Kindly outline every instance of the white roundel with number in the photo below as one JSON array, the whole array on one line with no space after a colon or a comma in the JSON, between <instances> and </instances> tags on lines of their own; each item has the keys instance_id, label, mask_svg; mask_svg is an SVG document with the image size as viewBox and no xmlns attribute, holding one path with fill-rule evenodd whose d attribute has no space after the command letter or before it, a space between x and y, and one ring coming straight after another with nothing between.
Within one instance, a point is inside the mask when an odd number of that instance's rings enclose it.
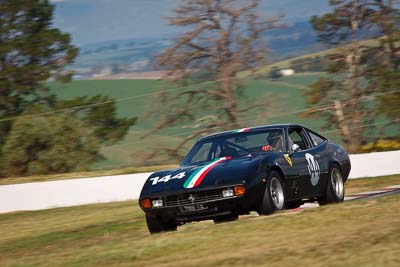
<instances>
[{"instance_id":1,"label":"white roundel with number","mask_svg":"<svg viewBox=\"0 0 400 267\"><path fill-rule=\"evenodd\" d=\"M311 179L311 183L313 186L317 185L318 182L320 178L320 168L318 163L317 160L314 159L314 156L308 153L306 153L305 156L308 165L308 169Z\"/></svg>"}]
</instances>

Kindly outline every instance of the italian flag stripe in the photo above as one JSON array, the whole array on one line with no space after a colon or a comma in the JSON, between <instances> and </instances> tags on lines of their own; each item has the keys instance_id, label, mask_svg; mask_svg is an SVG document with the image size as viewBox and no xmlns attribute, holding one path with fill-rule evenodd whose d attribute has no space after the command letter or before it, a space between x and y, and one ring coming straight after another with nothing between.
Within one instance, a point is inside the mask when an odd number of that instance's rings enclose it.
<instances>
[{"instance_id":1,"label":"italian flag stripe","mask_svg":"<svg viewBox=\"0 0 400 267\"><path fill-rule=\"evenodd\" d=\"M183 186L185 188L192 188L188 186L191 182L194 176L195 177L202 169L203 168L198 168L198 169L194 171L191 175L185 182Z\"/></svg>"},{"instance_id":2,"label":"italian flag stripe","mask_svg":"<svg viewBox=\"0 0 400 267\"><path fill-rule=\"evenodd\" d=\"M198 168L197 170L193 172L190 176L185 182L183 186L185 188L191 188L196 187L201 184L202 181L209 172L218 165L227 160L229 159L226 157L221 157L223 158L219 158L208 164L203 167Z\"/></svg>"},{"instance_id":3,"label":"italian flag stripe","mask_svg":"<svg viewBox=\"0 0 400 267\"><path fill-rule=\"evenodd\" d=\"M234 133L249 132L250 130L250 128L245 128L241 129L235 130L232 132Z\"/></svg>"}]
</instances>

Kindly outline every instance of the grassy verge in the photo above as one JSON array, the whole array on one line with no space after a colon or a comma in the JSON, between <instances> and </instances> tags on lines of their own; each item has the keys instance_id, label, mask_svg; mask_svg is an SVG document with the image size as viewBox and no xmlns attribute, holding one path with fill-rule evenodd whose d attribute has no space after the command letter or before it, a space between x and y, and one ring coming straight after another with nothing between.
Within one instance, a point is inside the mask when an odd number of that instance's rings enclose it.
<instances>
[{"instance_id":1,"label":"grassy verge","mask_svg":"<svg viewBox=\"0 0 400 267\"><path fill-rule=\"evenodd\" d=\"M150 236L147 231L142 212L134 201L54 209L42 211L13 213L0 215L0 266L193 266L399 266L400 260L397 253L400 249L400 214L394 211L399 208L400 195L378 199L356 201L335 205L330 205L297 213L289 212L282 212L272 216L261 217L252 215L243 217L237 222L215 225L210 222L195 223L182 226L177 232ZM374 185L376 179L363 179L349 182L348 188L355 191Z\"/></svg>"},{"instance_id":2,"label":"grassy verge","mask_svg":"<svg viewBox=\"0 0 400 267\"><path fill-rule=\"evenodd\" d=\"M348 181L345 186L346 191L346 195L352 194L354 193L363 192L374 189L377 189L393 185L400 185L400 174L395 174L397 175L382 176L378 177L374 177L355 179L348 180Z\"/></svg>"},{"instance_id":3,"label":"grassy verge","mask_svg":"<svg viewBox=\"0 0 400 267\"><path fill-rule=\"evenodd\" d=\"M106 170L85 172L69 173L49 175L30 176L24 177L16 177L0 178L0 185L14 184L34 182L38 182L49 181L70 179L83 178L88 178L113 175L128 174L159 171L159 170L175 168L178 166L176 165L164 165L160 166L136 167L122 168L124 169Z\"/></svg>"}]
</instances>

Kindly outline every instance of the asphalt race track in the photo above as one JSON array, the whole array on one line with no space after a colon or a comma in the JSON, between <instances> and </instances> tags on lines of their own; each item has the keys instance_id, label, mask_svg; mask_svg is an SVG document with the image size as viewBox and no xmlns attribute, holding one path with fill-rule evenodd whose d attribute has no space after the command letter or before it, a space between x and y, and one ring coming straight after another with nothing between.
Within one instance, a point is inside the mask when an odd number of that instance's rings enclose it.
<instances>
[{"instance_id":1,"label":"asphalt race track","mask_svg":"<svg viewBox=\"0 0 400 267\"><path fill-rule=\"evenodd\" d=\"M349 201L366 199L370 199L377 198L390 195L400 194L400 185L393 185L395 186L391 186L378 189L371 191L364 192L353 194L346 196L345 197L345 201ZM307 203L296 209L291 210L295 211L303 209L314 208L319 206L319 204L315 202L316 203Z\"/></svg>"},{"instance_id":2,"label":"asphalt race track","mask_svg":"<svg viewBox=\"0 0 400 267\"><path fill-rule=\"evenodd\" d=\"M372 191L364 192L351 195L345 197L345 201L363 199L369 199L381 197L389 195L400 194L400 185L393 185L395 186L391 186L376 190Z\"/></svg>"},{"instance_id":3,"label":"asphalt race track","mask_svg":"<svg viewBox=\"0 0 400 267\"><path fill-rule=\"evenodd\" d=\"M6 184L0 186L0 213L28 210L40 210L61 207L77 206L89 204L101 203L105 203L138 199L139 195L144 183L151 173L137 173L120 175L70 179L64 180L56 180L40 182L33 182L17 184ZM395 151L379 152L351 155L350 156L352 167L349 178L350 179L400 174L400 166L397 161L400 157L400 150ZM365 166L374 166L374 168L365 168Z\"/></svg>"}]
</instances>

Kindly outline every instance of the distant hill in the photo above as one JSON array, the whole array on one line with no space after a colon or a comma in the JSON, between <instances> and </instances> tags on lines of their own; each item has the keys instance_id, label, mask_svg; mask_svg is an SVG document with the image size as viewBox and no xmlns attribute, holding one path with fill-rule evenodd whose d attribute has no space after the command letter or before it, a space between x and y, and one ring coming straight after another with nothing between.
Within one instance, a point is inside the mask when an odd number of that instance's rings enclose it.
<instances>
[{"instance_id":1,"label":"distant hill","mask_svg":"<svg viewBox=\"0 0 400 267\"><path fill-rule=\"evenodd\" d=\"M135 38L124 40L116 40L96 43L88 45L84 45L80 47L80 53L75 62L69 67L76 72L75 79L99 78L122 73L131 73L157 71L156 56L168 47L172 45L172 38L163 37L159 38L154 37L152 38ZM327 51L325 46L318 42L317 37L309 21L302 21L298 22L290 23L285 27L269 31L264 34L266 45L270 50L269 61L271 63L289 60L306 55L322 52L323 55ZM367 31L359 36L362 39L367 40L378 37L379 33L375 31Z\"/></svg>"},{"instance_id":2,"label":"distant hill","mask_svg":"<svg viewBox=\"0 0 400 267\"><path fill-rule=\"evenodd\" d=\"M76 61L70 68L77 71L76 79L92 78L93 76L102 77L120 73L151 71L156 70L155 55L170 45L173 37L182 32L181 28L168 25L166 18L172 16L173 11L179 4L180 0L120 0L116 1L106 0L49 0L55 5L54 20L54 25L62 30L71 34L73 42L82 49ZM269 58L273 61L278 61L320 51L324 49L317 41L315 34L309 22L310 17L314 15L321 15L332 10L328 0L309 0L305 1L293 0L282 0L278 1L260 1L259 13L268 18L279 13L284 15L282 22L287 24L287 27L270 31L265 34L267 44L273 53Z\"/></svg>"},{"instance_id":3,"label":"distant hill","mask_svg":"<svg viewBox=\"0 0 400 267\"><path fill-rule=\"evenodd\" d=\"M55 25L64 31L68 32L72 35L74 43L80 46L92 43L98 43L111 40L124 40L134 38L159 38L168 37L181 31L181 29L167 25L166 18L172 16L172 12L183 0L120 0L116 1L108 0L50 0L55 6ZM278 1L260 1L260 6L259 11L262 16L269 17L281 13L285 14L283 22L291 24L298 22L307 21L313 15L320 15L331 10L328 0L309 0L305 1L293 0L280 0Z\"/></svg>"},{"instance_id":4,"label":"distant hill","mask_svg":"<svg viewBox=\"0 0 400 267\"><path fill-rule=\"evenodd\" d=\"M303 55L311 53L321 51L327 48L319 43L312 27L309 21L303 21L294 23L283 28L273 30L266 33L265 35L267 42L268 47L272 50L274 58L278 61L289 58Z\"/></svg>"},{"instance_id":5,"label":"distant hill","mask_svg":"<svg viewBox=\"0 0 400 267\"><path fill-rule=\"evenodd\" d=\"M152 71L156 70L155 56L171 45L172 41L167 38L131 38L133 39L110 41L81 46L80 53L76 61L70 68L77 72L77 78L83 78L93 77L93 75L102 76L106 76L119 73ZM324 49L317 41L314 33L309 22L305 21L293 23L284 28L271 31L265 34L266 45L273 50L271 57L275 61L281 60L323 50Z\"/></svg>"}]
</instances>

